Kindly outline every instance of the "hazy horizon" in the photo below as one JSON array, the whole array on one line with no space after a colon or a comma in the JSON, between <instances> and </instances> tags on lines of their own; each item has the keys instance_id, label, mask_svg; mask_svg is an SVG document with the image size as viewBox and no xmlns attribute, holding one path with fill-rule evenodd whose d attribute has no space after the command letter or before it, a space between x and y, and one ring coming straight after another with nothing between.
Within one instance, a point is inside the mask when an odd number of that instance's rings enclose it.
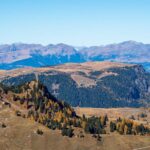
<instances>
[{"instance_id":1,"label":"hazy horizon","mask_svg":"<svg viewBox=\"0 0 150 150\"><path fill-rule=\"evenodd\" d=\"M126 40L128 41L123 41L111 43L102 44L92 45L72 45L67 43L63 43L61 42L57 43L53 44L55 43L51 43L49 42L48 44L36 43L31 42L29 43L30 42L24 43L26 42L20 42L6 43L0 43L0 45L10 45L17 44L15 45L20 44L30 44L28 45L33 44L35 44L44 46L53 45L57 45L62 44L74 47L79 48L77 47L81 48L79 47L85 47L100 46L105 46L115 44L120 44L126 42L132 42L146 44L150 44L150 43L147 43L139 41L131 40Z\"/></svg>"}]
</instances>

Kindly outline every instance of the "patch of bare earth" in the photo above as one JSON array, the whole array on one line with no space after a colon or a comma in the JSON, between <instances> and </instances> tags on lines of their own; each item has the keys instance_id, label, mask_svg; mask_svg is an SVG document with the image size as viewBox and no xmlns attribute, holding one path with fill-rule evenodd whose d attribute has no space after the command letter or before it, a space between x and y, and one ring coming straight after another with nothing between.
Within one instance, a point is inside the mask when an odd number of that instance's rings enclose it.
<instances>
[{"instance_id":1,"label":"patch of bare earth","mask_svg":"<svg viewBox=\"0 0 150 150\"><path fill-rule=\"evenodd\" d=\"M96 85L96 81L87 77L80 75L72 74L71 76L73 80L77 83L78 87L91 87L95 85Z\"/></svg>"}]
</instances>

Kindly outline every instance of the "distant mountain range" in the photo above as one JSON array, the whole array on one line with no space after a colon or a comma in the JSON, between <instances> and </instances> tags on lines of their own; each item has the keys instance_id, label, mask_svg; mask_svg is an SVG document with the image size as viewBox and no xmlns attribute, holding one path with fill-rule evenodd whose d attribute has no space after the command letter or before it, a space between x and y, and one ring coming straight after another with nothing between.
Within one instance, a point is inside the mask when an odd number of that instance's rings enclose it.
<instances>
[{"instance_id":1,"label":"distant mountain range","mask_svg":"<svg viewBox=\"0 0 150 150\"><path fill-rule=\"evenodd\" d=\"M150 71L150 44L144 44L139 42L131 41L127 41L117 44L112 44L103 46L99 46L83 47L78 48L64 44L60 44L54 45L52 44L45 46L38 44L23 44L21 43L9 45L0 45L0 69L11 69L25 67L31 66L32 67L38 67L54 65L68 63L68 62L72 62L76 63L90 61L112 61L129 63L142 64L147 71Z\"/></svg>"}]
</instances>

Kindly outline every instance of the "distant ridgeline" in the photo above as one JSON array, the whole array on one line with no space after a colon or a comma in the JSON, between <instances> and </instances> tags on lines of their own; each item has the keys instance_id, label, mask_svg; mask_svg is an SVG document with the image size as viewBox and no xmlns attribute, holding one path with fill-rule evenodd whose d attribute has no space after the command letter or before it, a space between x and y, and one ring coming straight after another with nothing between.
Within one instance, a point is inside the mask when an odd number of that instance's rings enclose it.
<instances>
[{"instance_id":1,"label":"distant ridgeline","mask_svg":"<svg viewBox=\"0 0 150 150\"><path fill-rule=\"evenodd\" d=\"M103 108L112 107L139 107L143 106L146 107L150 106L150 74L145 72L143 68L139 65L132 66L118 67L109 68L99 71L94 70L87 74L83 71L76 71L74 74L66 72L62 72L55 70L51 70L43 72L38 74L38 79L43 85L47 87L48 91L54 96L59 99L63 100L68 103L72 106L77 107L75 106L86 107L105 107ZM15 86L23 84L30 81L35 80L35 76L34 72L29 74L22 75L15 77L4 78L2 81L3 84L9 86Z\"/></svg>"},{"instance_id":2,"label":"distant ridgeline","mask_svg":"<svg viewBox=\"0 0 150 150\"><path fill-rule=\"evenodd\" d=\"M0 70L3 69L13 69L25 67L40 67L68 63L72 62L77 63L91 61L108 61L119 62L132 63L139 64L143 65L146 70L150 72L150 44L146 44L138 42L132 41L126 41L116 44L111 44L103 46L80 47L75 47L61 43L56 45L52 44L45 46L38 44L26 44L22 43L14 44L10 44L0 45Z\"/></svg>"},{"instance_id":3,"label":"distant ridgeline","mask_svg":"<svg viewBox=\"0 0 150 150\"><path fill-rule=\"evenodd\" d=\"M39 82L35 81L31 81L19 86L13 87L7 87L3 85L0 85L0 96L1 100L7 101L7 103L10 103L10 109L12 104L17 106L21 109L15 111L17 116L21 116L24 118L28 118L42 124L50 129L54 130L57 129L61 130L61 135L70 137L74 136L74 131L76 128L80 129L84 129L78 135L78 137L83 138L85 133L93 134L93 137L97 138L97 140L101 140L100 134L106 134L106 130L105 129L107 125L108 127L108 122L107 124L108 119L107 115L103 116L95 117L95 116L87 118L84 114L82 117L77 116L73 108L65 102L57 100L57 99L50 94L45 86L44 86ZM110 125L110 132L118 131L121 134L126 134L143 135L150 134L150 130L148 127L141 124L138 124L132 120L119 118L116 121L110 122L109 127ZM44 133L40 130L37 131L38 135Z\"/></svg>"}]
</instances>

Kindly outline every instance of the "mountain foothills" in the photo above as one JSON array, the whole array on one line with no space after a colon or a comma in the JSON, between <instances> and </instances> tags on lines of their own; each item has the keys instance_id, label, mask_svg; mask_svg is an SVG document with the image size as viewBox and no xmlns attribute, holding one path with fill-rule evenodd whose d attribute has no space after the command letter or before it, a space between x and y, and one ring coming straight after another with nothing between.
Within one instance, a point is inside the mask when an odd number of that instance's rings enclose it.
<instances>
[{"instance_id":1,"label":"mountain foothills","mask_svg":"<svg viewBox=\"0 0 150 150\"><path fill-rule=\"evenodd\" d=\"M120 62L142 64L146 70L150 71L150 44L145 44L133 41L127 41L117 44L112 44L104 46L81 47L75 47L63 44L51 45L44 46L39 44L20 44L4 45L0 45L0 69L11 69L24 67L29 66L34 67L38 67L54 65L67 63L70 62L79 63L89 61L111 61Z\"/></svg>"},{"instance_id":2,"label":"mountain foothills","mask_svg":"<svg viewBox=\"0 0 150 150\"><path fill-rule=\"evenodd\" d=\"M103 108L112 107L142 107L140 106L149 107L150 105L150 74L144 70L141 65L128 64L111 62L88 62L84 63L69 63L67 64L48 67L36 68L24 68L4 71L0 71L0 80L2 84L9 87L10 86L16 87L31 81L36 80L43 84L53 96L68 103L72 106L77 107L75 106L86 107L105 107Z\"/></svg>"}]
</instances>

